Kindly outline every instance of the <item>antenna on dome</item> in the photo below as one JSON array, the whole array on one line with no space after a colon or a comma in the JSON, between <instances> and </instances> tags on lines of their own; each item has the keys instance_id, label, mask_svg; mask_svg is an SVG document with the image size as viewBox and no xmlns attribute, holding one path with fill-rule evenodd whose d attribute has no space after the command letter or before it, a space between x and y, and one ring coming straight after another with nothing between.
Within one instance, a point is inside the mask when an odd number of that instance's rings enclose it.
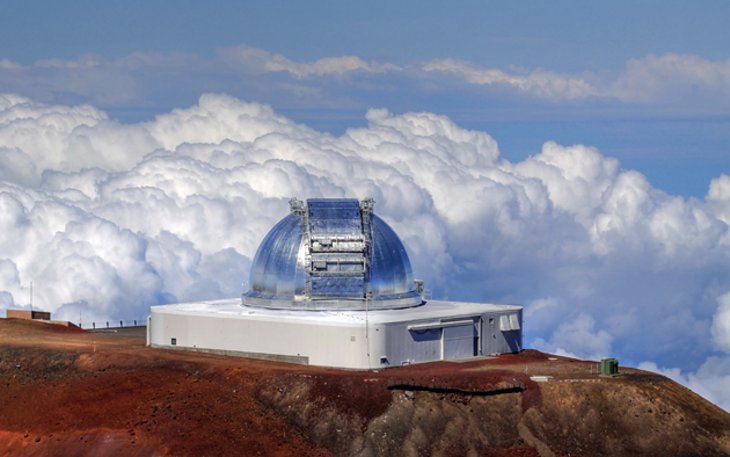
<instances>
[{"instance_id":1,"label":"antenna on dome","mask_svg":"<svg viewBox=\"0 0 730 457\"><path fill-rule=\"evenodd\" d=\"M291 212L300 216L303 216L305 212L305 207L304 202L294 197L293 197L289 200L290 210Z\"/></svg>"}]
</instances>

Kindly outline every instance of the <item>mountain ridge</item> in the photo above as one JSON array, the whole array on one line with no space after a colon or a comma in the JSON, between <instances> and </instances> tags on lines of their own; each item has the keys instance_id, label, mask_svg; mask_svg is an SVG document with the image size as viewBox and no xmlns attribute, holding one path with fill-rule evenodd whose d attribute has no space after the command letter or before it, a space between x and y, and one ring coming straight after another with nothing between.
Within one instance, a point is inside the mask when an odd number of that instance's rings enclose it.
<instances>
[{"instance_id":1,"label":"mountain ridge","mask_svg":"<svg viewBox=\"0 0 730 457\"><path fill-rule=\"evenodd\" d=\"M618 377L601 377L596 373L597 363L549 355L536 351L456 362L440 362L370 371L350 371L199 353L145 348L143 330L127 329L114 333L93 333L28 321L0 319L0 400L0 455L192 455L346 455L369 456L392 455L561 456L658 455L693 456L730 456L730 414L662 375L624 367Z\"/></svg>"}]
</instances>

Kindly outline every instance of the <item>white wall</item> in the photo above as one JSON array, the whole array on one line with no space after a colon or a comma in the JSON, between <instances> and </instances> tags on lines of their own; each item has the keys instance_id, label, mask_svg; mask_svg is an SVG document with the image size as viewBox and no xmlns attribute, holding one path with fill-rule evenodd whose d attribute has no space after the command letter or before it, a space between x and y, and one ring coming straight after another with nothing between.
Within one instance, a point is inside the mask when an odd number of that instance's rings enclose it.
<instances>
[{"instance_id":1,"label":"white wall","mask_svg":"<svg viewBox=\"0 0 730 457\"><path fill-rule=\"evenodd\" d=\"M281 358L292 361L298 357L300 363L348 368L369 368L364 327L355 325L331 325L324 323L261 320L255 319L246 319L221 315L182 314L159 311L152 309L151 320L150 344L155 347L170 347L172 338L176 339L176 347L202 350L206 349L232 353L239 352L252 357Z\"/></svg>"},{"instance_id":2,"label":"white wall","mask_svg":"<svg viewBox=\"0 0 730 457\"><path fill-rule=\"evenodd\" d=\"M441 360L443 356L443 328L435 328L429 331L412 331L409 326L419 321L381 322L370 322L367 332L363 323L348 321L305 320L286 315L279 318L223 314L187 312L168 307L152 308L148 341L153 347L171 347L172 337L176 340L175 348L211 351L323 366L357 369L366 369ZM477 356L513 352L522 350L521 311L507 310L503 312L491 312L466 317L474 322L478 337ZM504 331L500 328L500 315L515 314L520 329ZM388 363L381 363L381 357L385 357Z\"/></svg>"}]
</instances>

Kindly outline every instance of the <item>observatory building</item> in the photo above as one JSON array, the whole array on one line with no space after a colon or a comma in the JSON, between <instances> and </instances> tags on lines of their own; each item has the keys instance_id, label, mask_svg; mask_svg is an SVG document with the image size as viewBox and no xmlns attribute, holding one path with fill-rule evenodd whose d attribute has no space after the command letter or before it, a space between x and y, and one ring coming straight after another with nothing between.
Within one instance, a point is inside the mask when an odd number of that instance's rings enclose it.
<instances>
[{"instance_id":1,"label":"observatory building","mask_svg":"<svg viewBox=\"0 0 730 457\"><path fill-rule=\"evenodd\" d=\"M148 320L147 341L150 346L212 352L316 365L356 369L373 369L399 365L516 352L522 349L522 308L518 306L433 300L424 300L422 281L414 280L408 255L399 237L383 220L373 213L373 201L350 199L310 199L305 202L291 199L291 212L272 228L258 248L250 272L250 288L241 298L159 306L153 306Z\"/></svg>"}]
</instances>

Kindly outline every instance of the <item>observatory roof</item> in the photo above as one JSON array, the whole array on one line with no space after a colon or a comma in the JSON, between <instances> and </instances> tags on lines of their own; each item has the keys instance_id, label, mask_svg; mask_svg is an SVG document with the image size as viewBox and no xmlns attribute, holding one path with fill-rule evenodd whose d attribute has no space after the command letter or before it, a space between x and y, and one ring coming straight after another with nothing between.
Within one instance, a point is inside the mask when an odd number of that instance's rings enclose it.
<instances>
[{"instance_id":1,"label":"observatory roof","mask_svg":"<svg viewBox=\"0 0 730 457\"><path fill-rule=\"evenodd\" d=\"M355 199L310 199L304 202L292 198L290 202L291 213L274 226L259 246L250 273L250 290L243 295L243 304L251 306L281 309L331 310L390 309L416 306L422 303L419 287L414 281L407 253L399 237L384 221L373 213L373 201L369 199L359 201Z\"/></svg>"}]
</instances>

